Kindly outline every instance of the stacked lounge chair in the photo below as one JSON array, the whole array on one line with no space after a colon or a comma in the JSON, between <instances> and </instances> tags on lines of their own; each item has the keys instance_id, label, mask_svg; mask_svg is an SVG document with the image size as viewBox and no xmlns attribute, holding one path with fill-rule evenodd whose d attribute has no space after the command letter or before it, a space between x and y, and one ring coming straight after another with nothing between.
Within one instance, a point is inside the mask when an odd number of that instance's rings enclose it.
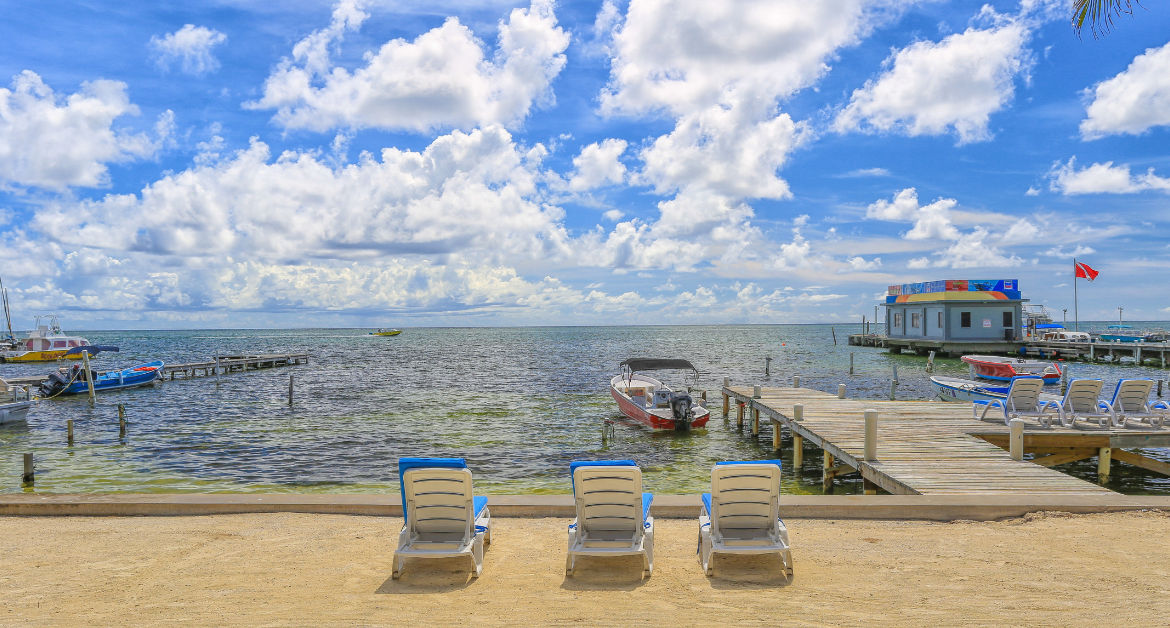
<instances>
[{"instance_id":1,"label":"stacked lounge chair","mask_svg":"<svg viewBox=\"0 0 1170 628\"><path fill-rule=\"evenodd\" d=\"M702 494L703 508L700 516L699 561L706 575L713 575L713 555L717 553L738 554L762 554L773 553L781 555L787 576L793 574L793 565L786 527L779 515L781 464L779 460L748 462L719 462L712 470L712 493Z\"/></svg>"},{"instance_id":2,"label":"stacked lounge chair","mask_svg":"<svg viewBox=\"0 0 1170 628\"><path fill-rule=\"evenodd\" d=\"M473 492L473 477L464 460L460 458L400 458L399 463L400 485L405 519L395 554L392 578L396 579L401 576L405 557L434 558L465 556L471 558L474 575L478 577L482 571L484 545L491 543L490 514L487 507L487 497L474 497Z\"/></svg>"},{"instance_id":3,"label":"stacked lounge chair","mask_svg":"<svg viewBox=\"0 0 1170 628\"><path fill-rule=\"evenodd\" d=\"M576 557L583 555L598 556L639 555L643 556L644 572L648 577L653 571L654 520L649 514L653 494L642 493L642 478L640 469L633 460L611 461L576 461L570 465L576 516L568 528L568 547L566 561L566 575L573 575Z\"/></svg>"}]
</instances>

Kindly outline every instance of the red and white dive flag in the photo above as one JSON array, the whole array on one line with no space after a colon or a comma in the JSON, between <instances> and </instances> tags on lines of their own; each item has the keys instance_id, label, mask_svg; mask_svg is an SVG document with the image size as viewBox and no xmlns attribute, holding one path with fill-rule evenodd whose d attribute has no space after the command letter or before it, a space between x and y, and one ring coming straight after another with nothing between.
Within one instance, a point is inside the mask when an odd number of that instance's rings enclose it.
<instances>
[{"instance_id":1,"label":"red and white dive flag","mask_svg":"<svg viewBox=\"0 0 1170 628\"><path fill-rule=\"evenodd\" d=\"M1074 259L1075 275L1076 278L1085 278L1090 281L1092 281L1098 276L1099 272L1093 269L1086 264L1081 262L1076 262Z\"/></svg>"}]
</instances>

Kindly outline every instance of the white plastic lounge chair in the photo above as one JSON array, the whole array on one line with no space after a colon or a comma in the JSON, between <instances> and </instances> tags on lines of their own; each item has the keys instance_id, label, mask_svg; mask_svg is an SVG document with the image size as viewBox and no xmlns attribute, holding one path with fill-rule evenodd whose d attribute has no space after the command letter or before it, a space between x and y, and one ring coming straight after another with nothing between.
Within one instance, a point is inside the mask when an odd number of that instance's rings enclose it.
<instances>
[{"instance_id":1,"label":"white plastic lounge chair","mask_svg":"<svg viewBox=\"0 0 1170 628\"><path fill-rule=\"evenodd\" d=\"M712 470L712 493L702 495L703 509L699 519L699 560L706 575L713 575L712 555L716 553L753 554L777 553L781 555L787 576L792 576L793 566L786 527L779 517L779 502L781 470L780 460L751 462L718 462Z\"/></svg>"},{"instance_id":2,"label":"white plastic lounge chair","mask_svg":"<svg viewBox=\"0 0 1170 628\"><path fill-rule=\"evenodd\" d=\"M1155 427L1161 427L1170 412L1170 405L1163 401L1158 401L1151 404L1148 399L1154 383L1151 379L1122 379L1118 383L1113 396L1108 405L1116 415L1115 425L1124 427L1129 419L1136 419Z\"/></svg>"},{"instance_id":3,"label":"white plastic lounge chair","mask_svg":"<svg viewBox=\"0 0 1170 628\"><path fill-rule=\"evenodd\" d=\"M478 577L482 571L484 545L491 543L490 514L487 508L487 497L474 497L473 492L473 477L462 458L399 458L399 470L403 509L405 519L395 554L392 578L397 579L401 575L405 557L438 558L457 556L468 556L472 559L474 575Z\"/></svg>"},{"instance_id":4,"label":"white plastic lounge chair","mask_svg":"<svg viewBox=\"0 0 1170 628\"><path fill-rule=\"evenodd\" d=\"M1077 419L1096 420L1101 429L1116 425L1117 417L1111 406L1099 399L1103 381L1093 379L1074 379L1068 383L1066 392L1061 402L1061 406L1066 417L1070 418L1070 423L1074 425Z\"/></svg>"},{"instance_id":5,"label":"white plastic lounge chair","mask_svg":"<svg viewBox=\"0 0 1170 628\"><path fill-rule=\"evenodd\" d=\"M1035 418L1043 427L1050 427L1052 418L1052 412L1056 414L1062 425L1070 426L1071 422L1065 415L1061 405L1054 401L1040 401L1040 396L1044 383L1043 379L1033 376L1013 377L1006 399L982 400L975 400L973 407L974 418L978 420L988 420L988 414L994 408L999 409L991 415L991 420L997 420L1002 416L1004 423L1010 425L1011 418Z\"/></svg>"},{"instance_id":6,"label":"white plastic lounge chair","mask_svg":"<svg viewBox=\"0 0 1170 628\"><path fill-rule=\"evenodd\" d=\"M576 517L568 529L568 548L566 562L566 575L572 575L576 557L580 555L605 556L628 555L642 555L645 575L651 575L653 570L654 519L648 514L654 495L642 493L642 478L640 469L633 460L613 461L575 461L570 466L576 512Z\"/></svg>"}]
</instances>

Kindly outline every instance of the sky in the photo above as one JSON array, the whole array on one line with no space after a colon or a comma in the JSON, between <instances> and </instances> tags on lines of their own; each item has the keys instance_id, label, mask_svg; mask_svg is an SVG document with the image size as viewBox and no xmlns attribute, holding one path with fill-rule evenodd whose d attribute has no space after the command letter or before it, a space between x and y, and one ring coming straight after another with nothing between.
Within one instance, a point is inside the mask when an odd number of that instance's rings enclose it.
<instances>
[{"instance_id":1,"label":"sky","mask_svg":"<svg viewBox=\"0 0 1170 628\"><path fill-rule=\"evenodd\" d=\"M673 324L858 322L873 315L889 284L949 279L1018 279L1025 298L1073 317L1073 257L1101 272L1092 284L1078 279L1080 320L1157 320L1170 319L1170 4L1147 2L1101 37L1071 31L1067 2L727 1L673 0L566 2L340 0L111 3L44 1L5 12L0 30L0 271L18 329L30 327L34 314L58 313L67 329L152 328Z\"/></svg>"}]
</instances>

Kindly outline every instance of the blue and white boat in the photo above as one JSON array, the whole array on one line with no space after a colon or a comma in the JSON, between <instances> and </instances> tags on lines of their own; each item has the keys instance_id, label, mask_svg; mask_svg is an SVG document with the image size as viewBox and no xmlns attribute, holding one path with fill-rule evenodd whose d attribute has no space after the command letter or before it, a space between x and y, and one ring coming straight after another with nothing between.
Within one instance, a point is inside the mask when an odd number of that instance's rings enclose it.
<instances>
[{"instance_id":1,"label":"blue and white boat","mask_svg":"<svg viewBox=\"0 0 1170 628\"><path fill-rule=\"evenodd\" d=\"M1129 325L1117 324L1119 325L1110 325L1106 327L1104 332L1100 334L1099 338L1103 342L1130 342L1134 343L1143 341L1145 334L1136 331L1135 328Z\"/></svg>"},{"instance_id":2,"label":"blue and white boat","mask_svg":"<svg viewBox=\"0 0 1170 628\"><path fill-rule=\"evenodd\" d=\"M1010 381L1004 386L993 386L977 381L938 376L932 376L930 379L932 388L935 393L935 398L945 401L967 402L1001 400L1006 399L1010 386ZM1050 400L1059 402L1061 397L1057 395L1042 393L1040 397L1041 401Z\"/></svg>"},{"instance_id":3,"label":"blue and white boat","mask_svg":"<svg viewBox=\"0 0 1170 628\"><path fill-rule=\"evenodd\" d=\"M118 371L112 371L100 374L93 370L86 372L79 364L53 373L41 386L40 394L43 398L88 393L88 379L93 379L95 392L100 392L149 385L161 378L164 365L163 361L153 361Z\"/></svg>"}]
</instances>

